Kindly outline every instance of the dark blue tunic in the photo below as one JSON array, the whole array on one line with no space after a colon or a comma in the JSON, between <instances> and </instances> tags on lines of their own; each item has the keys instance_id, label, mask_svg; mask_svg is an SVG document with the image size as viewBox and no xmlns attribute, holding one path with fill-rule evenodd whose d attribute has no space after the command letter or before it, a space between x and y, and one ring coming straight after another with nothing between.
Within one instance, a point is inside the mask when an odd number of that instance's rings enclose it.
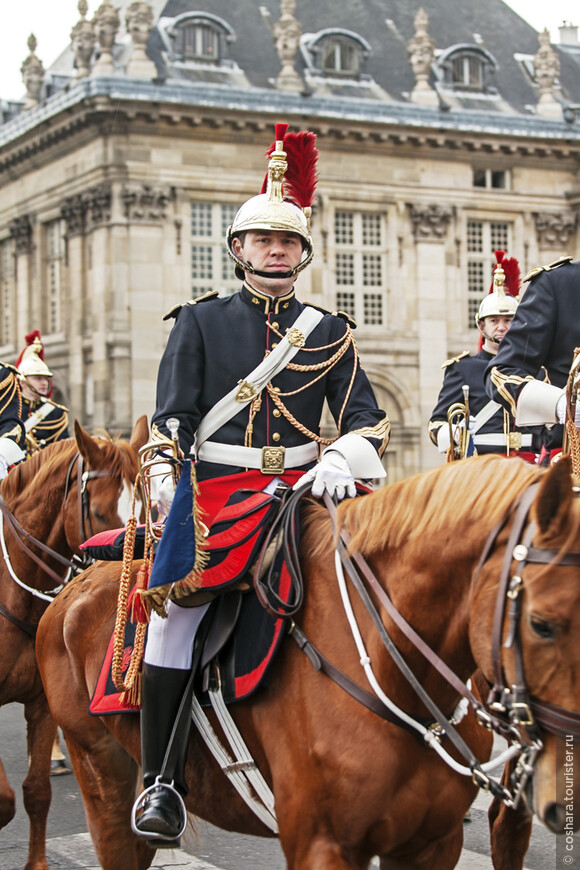
<instances>
[{"instance_id":1,"label":"dark blue tunic","mask_svg":"<svg viewBox=\"0 0 580 870\"><path fill-rule=\"evenodd\" d=\"M547 374L550 383L559 387L565 387L575 348L580 346L580 262L566 262L562 264L545 267L530 282L518 307L509 331L502 341L497 355L486 369L485 379L487 394L514 412L517 399L527 377L534 376L543 368ZM550 450L561 446L563 427L557 425L547 432L546 445ZM492 382L490 376L494 366L501 377L503 395Z\"/></svg>"},{"instance_id":2,"label":"dark blue tunic","mask_svg":"<svg viewBox=\"0 0 580 870\"><path fill-rule=\"evenodd\" d=\"M272 324L283 337L306 307L291 292L275 300L244 286L239 293L223 298L206 298L180 307L169 315L176 319L159 367L157 390L157 406L152 422L164 435L168 435L166 419L173 416L180 420L179 438L183 451L188 454L201 421L219 400L250 374L280 339L266 324ZM388 430L385 412L378 408L372 388L356 357L352 344L333 368L298 371L287 367L274 377L272 382L292 417L303 427L303 432L287 419L264 389L260 408L254 419L251 446L260 448L269 445L292 447L309 443L312 439L305 430L318 435L325 399L334 418L338 422L345 397L350 392L340 424L339 436L360 429L379 451L385 447ZM344 318L326 313L291 361L291 366L312 366L326 362L340 349L348 328ZM244 446L250 406L245 406L210 437L213 442ZM239 468L200 461L196 467L199 480L235 473Z\"/></svg>"}]
</instances>

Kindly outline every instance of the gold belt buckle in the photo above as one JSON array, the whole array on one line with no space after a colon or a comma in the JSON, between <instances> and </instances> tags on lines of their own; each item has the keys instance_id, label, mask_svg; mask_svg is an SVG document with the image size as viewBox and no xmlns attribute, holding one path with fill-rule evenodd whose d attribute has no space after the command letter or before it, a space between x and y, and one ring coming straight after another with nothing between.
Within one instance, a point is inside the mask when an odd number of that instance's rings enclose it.
<instances>
[{"instance_id":1,"label":"gold belt buckle","mask_svg":"<svg viewBox=\"0 0 580 870\"><path fill-rule=\"evenodd\" d=\"M519 432L509 432L509 446L510 450L520 450L522 445L522 434Z\"/></svg>"},{"instance_id":2,"label":"gold belt buckle","mask_svg":"<svg viewBox=\"0 0 580 870\"><path fill-rule=\"evenodd\" d=\"M282 446L263 446L261 452L261 472L265 474L282 474L285 469L285 456L286 448Z\"/></svg>"}]
</instances>

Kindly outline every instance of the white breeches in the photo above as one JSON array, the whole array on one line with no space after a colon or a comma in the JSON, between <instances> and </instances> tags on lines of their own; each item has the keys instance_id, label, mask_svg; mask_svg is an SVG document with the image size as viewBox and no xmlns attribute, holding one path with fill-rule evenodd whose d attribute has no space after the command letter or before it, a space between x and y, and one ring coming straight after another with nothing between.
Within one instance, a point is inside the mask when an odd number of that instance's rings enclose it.
<instances>
[{"instance_id":1,"label":"white breeches","mask_svg":"<svg viewBox=\"0 0 580 870\"><path fill-rule=\"evenodd\" d=\"M152 612L148 630L144 658L145 663L160 667L189 670L192 664L194 640L201 621L211 602L195 607L181 607L170 601L166 606L167 618L162 618L157 613Z\"/></svg>"}]
</instances>

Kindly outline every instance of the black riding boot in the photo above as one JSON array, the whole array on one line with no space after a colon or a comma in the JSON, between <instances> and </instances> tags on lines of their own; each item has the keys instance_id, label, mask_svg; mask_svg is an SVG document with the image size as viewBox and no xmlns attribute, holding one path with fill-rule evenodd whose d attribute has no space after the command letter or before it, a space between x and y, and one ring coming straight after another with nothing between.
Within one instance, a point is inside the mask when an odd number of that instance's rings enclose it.
<instances>
[{"instance_id":1,"label":"black riding boot","mask_svg":"<svg viewBox=\"0 0 580 870\"><path fill-rule=\"evenodd\" d=\"M190 671L143 664L142 678L141 738L143 781L146 791L137 800L134 810L134 833L138 836L150 840L155 847L179 847L186 818L183 798L187 793L185 778L185 766L190 725L190 711L193 679Z\"/></svg>"}]
</instances>

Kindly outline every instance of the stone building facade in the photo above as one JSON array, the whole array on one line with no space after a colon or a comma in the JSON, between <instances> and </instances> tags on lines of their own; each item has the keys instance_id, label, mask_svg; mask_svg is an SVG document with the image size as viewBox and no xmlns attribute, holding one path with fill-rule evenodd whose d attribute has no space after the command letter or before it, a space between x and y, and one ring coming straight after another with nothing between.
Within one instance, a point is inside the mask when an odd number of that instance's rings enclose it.
<instances>
[{"instance_id":1,"label":"stone building facade","mask_svg":"<svg viewBox=\"0 0 580 870\"><path fill-rule=\"evenodd\" d=\"M222 242L237 206L260 190L276 121L317 132L320 153L318 199L312 222L316 258L297 283L301 297L330 309L344 309L355 317L362 361L393 426L385 460L392 482L441 462L427 435L427 423L442 381L442 361L478 343L473 316L490 283L495 248L519 259L522 271L565 254L578 255L580 127L580 59L568 29L569 45L552 46L498 0L477 11L455 0L382 0L373 4L343 0L270 0L261 4L227 0L103 3L89 16L86 0L79 0L79 20L69 24L71 43L46 71L32 39L23 68L26 96L20 104L0 103L0 359L13 362L31 328L41 329L59 397L85 426L126 432L139 415L154 410L156 370L169 329L161 318L174 305L211 289L232 293L238 285Z\"/></svg>"}]
</instances>

